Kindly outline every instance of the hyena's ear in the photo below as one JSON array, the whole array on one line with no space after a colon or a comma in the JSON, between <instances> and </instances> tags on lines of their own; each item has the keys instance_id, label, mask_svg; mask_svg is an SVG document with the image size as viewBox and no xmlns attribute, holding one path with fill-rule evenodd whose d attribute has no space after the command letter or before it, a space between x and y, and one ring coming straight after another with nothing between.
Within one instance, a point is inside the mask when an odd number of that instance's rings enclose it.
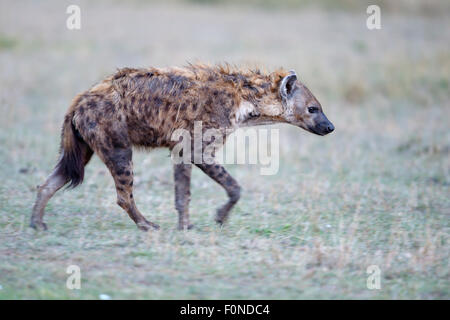
<instances>
[{"instance_id":1,"label":"hyena's ear","mask_svg":"<svg viewBox=\"0 0 450 320\"><path fill-rule=\"evenodd\" d=\"M293 92L295 88L295 81L297 80L297 76L295 72L296 71L291 70L289 74L282 79L280 86L280 94L283 99L287 99L291 97Z\"/></svg>"}]
</instances>

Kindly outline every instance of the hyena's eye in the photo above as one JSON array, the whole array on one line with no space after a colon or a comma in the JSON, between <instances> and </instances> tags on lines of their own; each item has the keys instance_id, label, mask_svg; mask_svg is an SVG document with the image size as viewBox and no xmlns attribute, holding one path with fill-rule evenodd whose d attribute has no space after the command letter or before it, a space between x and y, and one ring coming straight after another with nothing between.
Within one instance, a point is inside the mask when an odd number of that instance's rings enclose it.
<instances>
[{"instance_id":1,"label":"hyena's eye","mask_svg":"<svg viewBox=\"0 0 450 320\"><path fill-rule=\"evenodd\" d=\"M311 107L308 107L308 112L311 113L317 113L319 110L319 108L315 106Z\"/></svg>"}]
</instances>

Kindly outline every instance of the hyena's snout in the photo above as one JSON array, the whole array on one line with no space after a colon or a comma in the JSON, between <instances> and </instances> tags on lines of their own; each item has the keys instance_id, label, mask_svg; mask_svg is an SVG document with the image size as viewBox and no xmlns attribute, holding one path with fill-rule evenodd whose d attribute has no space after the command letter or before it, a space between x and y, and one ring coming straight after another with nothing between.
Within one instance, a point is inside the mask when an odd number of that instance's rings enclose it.
<instances>
[{"instance_id":1,"label":"hyena's snout","mask_svg":"<svg viewBox=\"0 0 450 320\"><path fill-rule=\"evenodd\" d=\"M313 131L318 134L321 135L325 135L330 133L334 131L335 128L333 124L328 119L323 112L316 123L315 127Z\"/></svg>"}]
</instances>

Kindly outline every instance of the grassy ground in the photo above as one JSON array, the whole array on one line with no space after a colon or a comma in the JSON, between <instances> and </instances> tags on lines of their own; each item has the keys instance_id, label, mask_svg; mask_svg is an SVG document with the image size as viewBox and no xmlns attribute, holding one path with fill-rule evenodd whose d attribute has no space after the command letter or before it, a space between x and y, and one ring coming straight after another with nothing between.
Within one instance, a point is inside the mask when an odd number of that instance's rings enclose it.
<instances>
[{"instance_id":1,"label":"grassy ground","mask_svg":"<svg viewBox=\"0 0 450 320\"><path fill-rule=\"evenodd\" d=\"M382 13L382 30L370 31L365 28L365 10L327 10L315 7L299 7L288 10L172 2L167 6L139 1L128 3L81 2L82 30L70 31L65 28L67 2L59 1L38 3L9 1L0 3L0 287L1 299L96 298L105 293L113 298L189 298L307 299L314 298L449 299L450 131L449 84L450 64L448 11L430 10L425 15L397 10ZM139 208L149 219L162 225L159 232L141 233L116 204L113 183L103 164L96 157L87 168L85 183L77 189L58 193L47 206L48 232L35 232L27 227L37 184L42 183L57 159L61 119L73 96L121 66L182 65L188 60L233 63L293 68L318 97L337 130L328 137L317 137L289 126L280 126L280 172L274 176L260 176L258 166L227 166L244 188L243 197L234 210L229 224L221 230L213 222L214 209L226 199L224 192L198 170L193 171L191 213L197 229L184 233L175 230L177 217L173 205L172 171L167 151L135 152L136 198ZM66 289L66 268L73 263L81 267L82 290ZM366 268L377 264L381 270L381 290L368 290Z\"/></svg>"}]
</instances>

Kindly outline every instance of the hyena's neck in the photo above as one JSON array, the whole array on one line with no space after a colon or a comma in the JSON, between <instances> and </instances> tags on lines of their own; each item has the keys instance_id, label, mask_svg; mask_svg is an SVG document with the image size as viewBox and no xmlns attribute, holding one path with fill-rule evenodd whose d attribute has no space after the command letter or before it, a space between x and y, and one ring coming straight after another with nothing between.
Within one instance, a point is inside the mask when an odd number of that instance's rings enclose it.
<instances>
[{"instance_id":1,"label":"hyena's neck","mask_svg":"<svg viewBox=\"0 0 450 320\"><path fill-rule=\"evenodd\" d=\"M285 122L282 116L283 112L283 107L278 92L279 84L281 80L287 73L282 70L266 75L256 72L249 75L243 75L243 84L239 89L240 102L236 107L235 111L232 115L232 122L237 126L249 126L264 125Z\"/></svg>"}]
</instances>

